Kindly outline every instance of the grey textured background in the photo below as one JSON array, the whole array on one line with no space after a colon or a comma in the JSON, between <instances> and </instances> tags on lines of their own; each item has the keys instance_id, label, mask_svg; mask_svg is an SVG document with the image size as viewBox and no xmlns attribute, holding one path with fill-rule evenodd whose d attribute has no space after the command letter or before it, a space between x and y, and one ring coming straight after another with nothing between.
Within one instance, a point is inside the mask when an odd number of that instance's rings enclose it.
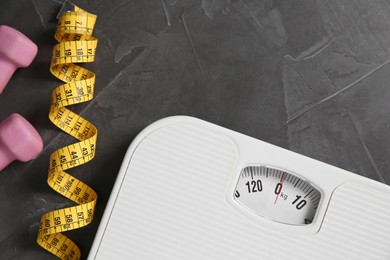
<instances>
[{"instance_id":1,"label":"grey textured background","mask_svg":"<svg viewBox=\"0 0 390 260\"><path fill-rule=\"evenodd\" d=\"M70 107L97 126L99 133L96 157L90 163L68 171L95 189L99 196L95 220L90 226L66 233L80 246L84 259L87 255L126 149L138 132L155 120L172 115L191 115L303 154L385 183L390 183L390 135L389 105L390 89L388 84L390 77L390 3L386 0L144 0L106 0L80 1L73 2L98 16L94 34L99 40L98 50L95 62L84 66L97 74L94 101ZM55 44L53 37L56 24L55 17L61 5L58 0L0 0L0 23L14 27L30 37L39 47L39 54L29 68L17 71L0 98L0 121L15 112L22 114L36 127L44 140L45 148L37 159L29 163L15 162L0 173L0 259L56 259L35 244L39 220L43 213L73 204L50 189L46 181L50 153L63 146L76 141L53 126L47 118L51 90L61 83L48 72L52 49Z\"/></svg>"}]
</instances>

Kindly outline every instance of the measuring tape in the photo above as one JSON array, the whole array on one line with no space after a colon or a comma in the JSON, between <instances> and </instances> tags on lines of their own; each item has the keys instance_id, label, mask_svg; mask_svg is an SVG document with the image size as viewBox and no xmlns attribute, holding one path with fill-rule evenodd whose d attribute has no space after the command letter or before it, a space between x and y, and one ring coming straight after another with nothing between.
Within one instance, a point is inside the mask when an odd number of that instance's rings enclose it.
<instances>
[{"instance_id":1,"label":"measuring tape","mask_svg":"<svg viewBox=\"0 0 390 260\"><path fill-rule=\"evenodd\" d=\"M88 101L93 98L95 74L73 63L93 62L97 45L97 39L92 36L93 30L96 20L96 16L83 10L69 2L66 2L60 12L59 20L55 34L55 38L59 43L54 47L50 70L53 75L66 83L57 87L52 91L51 104L48 118L60 129L79 140L80 142L61 148L51 154L48 176L48 183L51 188L79 205L50 212L42 216L37 239L37 243L48 251L62 259L80 259L81 255L80 251L76 244L60 232L80 228L92 222L97 196L96 192L81 181L65 172L66 170L83 164L94 158L96 145L97 131L96 127L80 116L67 109L66 106ZM64 7L68 9L64 13Z\"/></svg>"}]
</instances>

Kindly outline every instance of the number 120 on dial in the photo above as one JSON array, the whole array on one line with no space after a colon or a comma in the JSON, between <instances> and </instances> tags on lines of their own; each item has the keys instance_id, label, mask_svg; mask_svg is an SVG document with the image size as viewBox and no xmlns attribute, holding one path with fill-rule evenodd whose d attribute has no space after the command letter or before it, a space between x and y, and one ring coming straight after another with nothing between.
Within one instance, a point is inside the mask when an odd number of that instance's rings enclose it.
<instances>
[{"instance_id":1,"label":"number 120 on dial","mask_svg":"<svg viewBox=\"0 0 390 260\"><path fill-rule=\"evenodd\" d=\"M311 224L315 216L321 197L320 191L310 183L299 177L286 171L266 166L248 166L242 170L234 194L234 200L244 207L258 215L272 221L293 225L306 225Z\"/></svg>"}]
</instances>

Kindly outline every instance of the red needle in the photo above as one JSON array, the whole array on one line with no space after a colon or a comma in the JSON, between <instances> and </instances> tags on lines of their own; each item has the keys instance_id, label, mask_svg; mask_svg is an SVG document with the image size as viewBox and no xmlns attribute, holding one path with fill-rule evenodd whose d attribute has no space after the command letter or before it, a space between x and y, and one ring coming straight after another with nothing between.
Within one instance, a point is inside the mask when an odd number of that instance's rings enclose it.
<instances>
[{"instance_id":1,"label":"red needle","mask_svg":"<svg viewBox=\"0 0 390 260\"><path fill-rule=\"evenodd\" d=\"M280 194L283 187L283 183L286 177L286 173L284 171L282 178L281 183L280 181L281 187L281 188L279 192L276 196L274 203L274 206L276 204L278 199L279 195Z\"/></svg>"}]
</instances>

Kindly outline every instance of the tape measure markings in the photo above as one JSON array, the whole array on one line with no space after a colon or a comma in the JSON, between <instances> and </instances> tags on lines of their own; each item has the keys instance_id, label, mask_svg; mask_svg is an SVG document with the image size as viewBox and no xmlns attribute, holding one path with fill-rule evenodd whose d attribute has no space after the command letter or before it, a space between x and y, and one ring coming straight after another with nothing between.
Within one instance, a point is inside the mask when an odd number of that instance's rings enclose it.
<instances>
[{"instance_id":1,"label":"tape measure markings","mask_svg":"<svg viewBox=\"0 0 390 260\"><path fill-rule=\"evenodd\" d=\"M41 222L45 224L44 225L39 232L39 234L47 235L57 233L74 229L82 227L88 225L92 221L93 217L93 208L95 205L95 201L91 201L91 202L76 206L62 209L56 210L44 215Z\"/></svg>"},{"instance_id":2,"label":"tape measure markings","mask_svg":"<svg viewBox=\"0 0 390 260\"><path fill-rule=\"evenodd\" d=\"M73 116L77 114L75 114L66 109L60 109L57 111L52 113L50 118L60 128L77 139L86 141L92 138L97 134L96 130L94 126L87 121L80 117L81 120L77 120L75 125L73 126L69 125L69 120L66 120L66 118L73 118ZM78 130L82 127L82 131ZM89 138L88 139L84 140L85 138ZM64 117L65 119L62 118Z\"/></svg>"},{"instance_id":3,"label":"tape measure markings","mask_svg":"<svg viewBox=\"0 0 390 260\"><path fill-rule=\"evenodd\" d=\"M50 70L52 74L66 83L52 90L51 99L51 104L49 112L49 119L60 129L79 140L78 143L68 145L51 153L48 174L48 185L57 192L79 205L52 211L42 215L37 239L37 243L53 254L63 259L80 259L81 254L79 249L73 241L60 233L85 226L92 222L97 198L96 192L86 184L64 171L86 163L94 158L96 146L97 130L95 126L80 116L69 110L67 106L88 101L93 98L95 74L90 71L75 64L82 62L93 62L96 53L97 39L92 36L93 30L97 17L68 2L63 5L74 9L70 12L61 13L55 34L55 38L59 43L54 46Z\"/></svg>"},{"instance_id":4,"label":"tape measure markings","mask_svg":"<svg viewBox=\"0 0 390 260\"><path fill-rule=\"evenodd\" d=\"M77 63L82 62L94 62L94 53L96 53L97 40L89 41L84 40L82 41L63 42L56 45L54 48L55 57L53 59L53 63L55 64ZM64 56L60 56L62 52L66 54Z\"/></svg>"},{"instance_id":5,"label":"tape measure markings","mask_svg":"<svg viewBox=\"0 0 390 260\"><path fill-rule=\"evenodd\" d=\"M64 236L59 236L59 233L57 237L57 235L51 236L43 236L40 238L38 243L41 245L44 244L45 246L44 248L62 259L75 259L76 254L79 250L79 249L76 244L75 244L69 239Z\"/></svg>"}]
</instances>

